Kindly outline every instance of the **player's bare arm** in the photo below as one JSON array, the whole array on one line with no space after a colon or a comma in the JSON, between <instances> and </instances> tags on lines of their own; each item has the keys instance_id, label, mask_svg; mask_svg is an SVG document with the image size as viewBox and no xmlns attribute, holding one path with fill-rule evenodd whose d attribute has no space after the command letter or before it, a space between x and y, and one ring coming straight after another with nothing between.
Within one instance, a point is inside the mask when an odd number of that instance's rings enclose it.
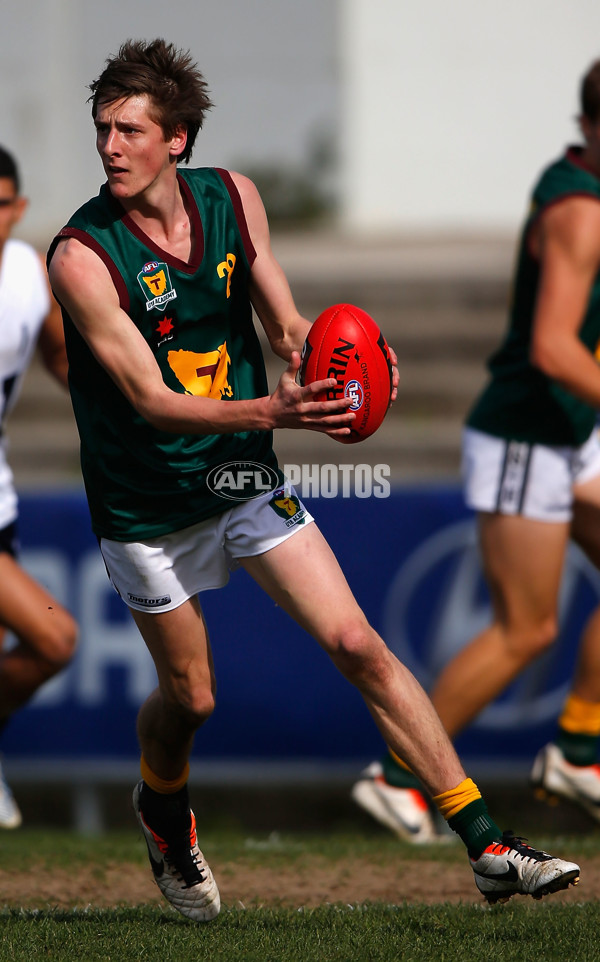
<instances>
[{"instance_id":1,"label":"player's bare arm","mask_svg":"<svg viewBox=\"0 0 600 962\"><path fill-rule=\"evenodd\" d=\"M533 242L541 263L541 275L532 335L531 356L532 363L590 405L600 409L600 369L594 356L581 341L578 335L587 307L593 281L600 268L600 202L590 198L574 197L557 204L546 211Z\"/></svg>"},{"instance_id":2,"label":"player's bare arm","mask_svg":"<svg viewBox=\"0 0 600 962\"><path fill-rule=\"evenodd\" d=\"M224 402L215 399L179 394L171 390L164 382L151 350L140 332L119 305L118 296L107 268L95 253L72 237L60 242L50 264L50 277L53 289L92 351L130 403L145 419L159 429L177 433L203 434L232 433L248 430L271 430L275 428L304 428L331 434L345 433L353 416L347 413L345 401L313 401L314 395L334 385L333 378L301 388L294 382L295 370L293 361L271 396L256 399Z\"/></svg>"},{"instance_id":3,"label":"player's bare arm","mask_svg":"<svg viewBox=\"0 0 600 962\"><path fill-rule=\"evenodd\" d=\"M240 194L250 235L256 252L256 257L251 274L251 298L253 306L266 333L273 352L289 362L293 351L300 352L312 323L298 312L286 277L272 250L267 216L257 188L248 178L235 172L230 172ZM390 351L393 367L393 388L391 401L396 400L398 381L397 358L394 352Z\"/></svg>"},{"instance_id":4,"label":"player's bare arm","mask_svg":"<svg viewBox=\"0 0 600 962\"><path fill-rule=\"evenodd\" d=\"M251 239L256 252L256 258L252 267L250 283L251 301L275 354L289 362L292 351L300 351L311 325L310 321L300 315L297 309L286 277L272 250L267 216L259 192L251 180L237 172L230 172L240 195Z\"/></svg>"},{"instance_id":5,"label":"player's bare arm","mask_svg":"<svg viewBox=\"0 0 600 962\"><path fill-rule=\"evenodd\" d=\"M48 283L48 289L50 300L50 308L41 328L38 339L38 347L44 366L64 388L68 387L68 361L66 353L62 318L60 308ZM45 259L40 257L45 277L46 273Z\"/></svg>"}]
</instances>

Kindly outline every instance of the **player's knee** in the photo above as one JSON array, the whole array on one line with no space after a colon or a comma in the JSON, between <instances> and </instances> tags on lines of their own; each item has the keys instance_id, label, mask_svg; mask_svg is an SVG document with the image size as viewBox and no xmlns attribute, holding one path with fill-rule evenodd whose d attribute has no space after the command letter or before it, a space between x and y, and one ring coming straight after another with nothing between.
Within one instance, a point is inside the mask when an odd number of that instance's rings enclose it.
<instances>
[{"instance_id":1,"label":"player's knee","mask_svg":"<svg viewBox=\"0 0 600 962\"><path fill-rule=\"evenodd\" d=\"M558 634L558 625L556 617L549 616L534 623L508 633L508 644L509 650L514 657L521 657L525 664L539 657L547 651L555 642Z\"/></svg>"},{"instance_id":2,"label":"player's knee","mask_svg":"<svg viewBox=\"0 0 600 962\"><path fill-rule=\"evenodd\" d=\"M383 642L368 624L352 624L340 632L332 647L332 659L338 668L348 680L358 685L379 674L383 669L385 660L382 655L387 651Z\"/></svg>"},{"instance_id":3,"label":"player's knee","mask_svg":"<svg viewBox=\"0 0 600 962\"><path fill-rule=\"evenodd\" d=\"M540 622L532 633L532 637L530 645L534 657L545 653L555 642L558 636L559 629L557 620L553 615Z\"/></svg>"},{"instance_id":4,"label":"player's knee","mask_svg":"<svg viewBox=\"0 0 600 962\"><path fill-rule=\"evenodd\" d=\"M186 724L194 730L200 727L212 714L215 708L215 700L214 691L209 688L202 687L188 688L184 686L177 686L171 699L171 709L185 718Z\"/></svg>"},{"instance_id":5,"label":"player's knee","mask_svg":"<svg viewBox=\"0 0 600 962\"><path fill-rule=\"evenodd\" d=\"M215 699L214 694L210 691L204 691L195 696L191 703L189 710L197 727L201 725L213 714L215 707Z\"/></svg>"},{"instance_id":6,"label":"player's knee","mask_svg":"<svg viewBox=\"0 0 600 962\"><path fill-rule=\"evenodd\" d=\"M62 613L60 627L60 636L56 646L56 656L62 666L66 665L72 658L76 649L78 638L78 626L76 620L66 611Z\"/></svg>"},{"instance_id":7,"label":"player's knee","mask_svg":"<svg viewBox=\"0 0 600 962\"><path fill-rule=\"evenodd\" d=\"M45 623L43 637L36 639L35 648L38 652L41 660L45 662L49 677L65 668L72 658L76 648L78 636L78 626L75 620L65 609L58 608L49 610L50 616Z\"/></svg>"}]
</instances>

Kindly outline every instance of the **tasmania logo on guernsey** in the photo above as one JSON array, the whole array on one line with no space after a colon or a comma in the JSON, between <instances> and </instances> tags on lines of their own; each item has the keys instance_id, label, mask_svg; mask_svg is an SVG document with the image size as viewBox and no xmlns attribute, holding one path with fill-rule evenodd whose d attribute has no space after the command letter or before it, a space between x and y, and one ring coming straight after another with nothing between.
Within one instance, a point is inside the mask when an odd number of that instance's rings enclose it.
<instances>
[{"instance_id":1,"label":"tasmania logo on guernsey","mask_svg":"<svg viewBox=\"0 0 600 962\"><path fill-rule=\"evenodd\" d=\"M146 299L146 311L161 307L178 296L172 285L167 264L163 262L152 261L144 264L143 268L137 276L138 281Z\"/></svg>"}]
</instances>

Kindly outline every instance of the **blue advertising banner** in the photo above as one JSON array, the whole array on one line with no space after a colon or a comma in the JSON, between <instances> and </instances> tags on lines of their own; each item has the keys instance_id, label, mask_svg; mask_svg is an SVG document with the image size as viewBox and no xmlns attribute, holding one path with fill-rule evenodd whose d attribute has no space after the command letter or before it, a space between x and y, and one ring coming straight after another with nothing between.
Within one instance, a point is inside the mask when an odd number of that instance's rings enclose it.
<instances>
[{"instance_id":1,"label":"blue advertising banner","mask_svg":"<svg viewBox=\"0 0 600 962\"><path fill-rule=\"evenodd\" d=\"M21 497L22 564L74 613L80 624L79 651L68 669L43 688L33 702L13 718L2 743L5 756L23 763L46 757L67 761L136 760L138 756L135 728L136 709L155 684L154 666L125 606L110 586L89 521L84 495L78 491L55 494L28 494ZM358 693L342 678L314 641L267 598L243 571L237 571L226 588L205 593L202 600L212 642L217 680L217 709L196 738L195 755L208 761L259 760L270 763L314 760L361 764L383 753L381 739ZM443 664L487 623L490 608L480 569L473 517L464 507L458 487L420 486L393 490L389 497L324 497L305 500L332 546L368 619L427 688ZM576 644L587 615L600 598L600 577L574 548L569 555L561 592L560 637L556 646L525 674L461 736L457 746L464 759L528 761L540 745L550 738L573 670Z\"/></svg>"}]
</instances>

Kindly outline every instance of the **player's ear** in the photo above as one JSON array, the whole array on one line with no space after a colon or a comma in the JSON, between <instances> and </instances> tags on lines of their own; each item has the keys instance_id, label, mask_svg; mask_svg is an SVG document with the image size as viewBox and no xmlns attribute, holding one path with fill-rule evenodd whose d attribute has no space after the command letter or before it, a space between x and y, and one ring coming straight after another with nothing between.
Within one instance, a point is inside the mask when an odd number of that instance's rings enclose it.
<instances>
[{"instance_id":1,"label":"player's ear","mask_svg":"<svg viewBox=\"0 0 600 962\"><path fill-rule=\"evenodd\" d=\"M170 152L171 156L180 156L185 149L187 142L187 129L182 126L177 128L170 140Z\"/></svg>"},{"instance_id":2,"label":"player's ear","mask_svg":"<svg viewBox=\"0 0 600 962\"><path fill-rule=\"evenodd\" d=\"M584 138L586 142L589 142L589 139L591 132L592 125L589 119L584 115L580 115L577 119L579 127Z\"/></svg>"}]
</instances>

